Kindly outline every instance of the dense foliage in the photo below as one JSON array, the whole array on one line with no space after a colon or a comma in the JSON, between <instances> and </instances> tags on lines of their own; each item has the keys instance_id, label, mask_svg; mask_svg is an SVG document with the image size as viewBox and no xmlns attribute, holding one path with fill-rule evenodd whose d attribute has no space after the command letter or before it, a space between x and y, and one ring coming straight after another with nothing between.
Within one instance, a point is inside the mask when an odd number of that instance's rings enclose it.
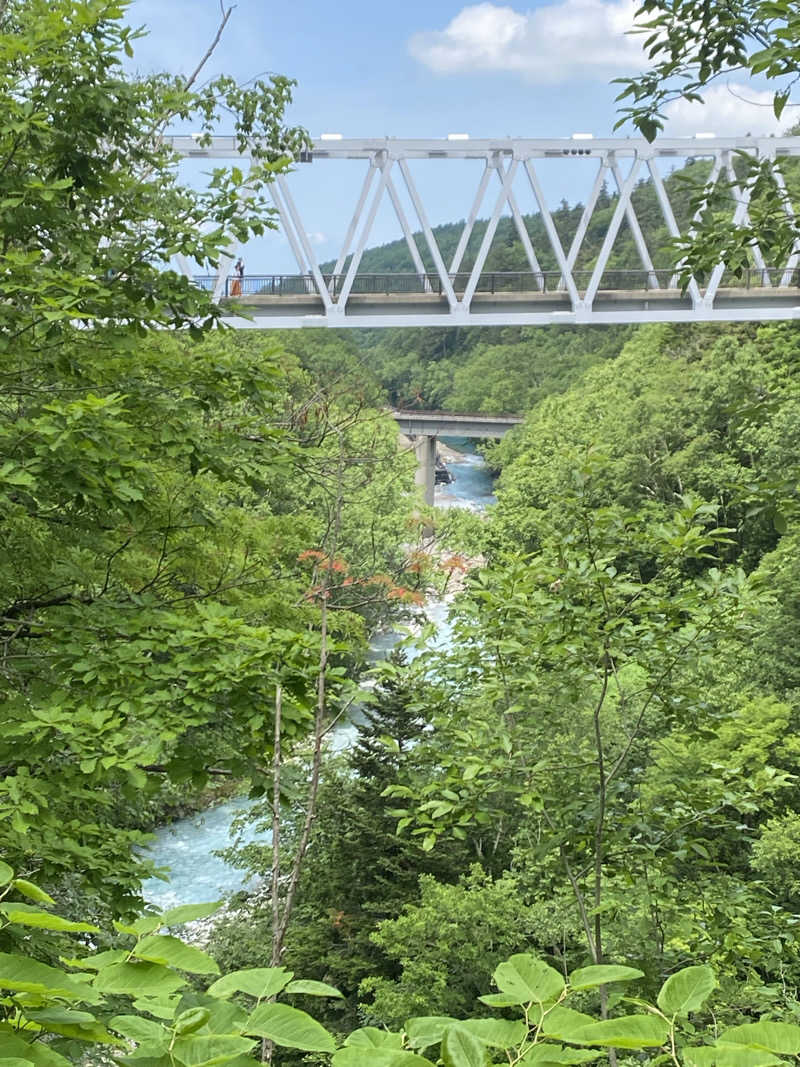
<instances>
[{"instance_id":1,"label":"dense foliage","mask_svg":"<svg viewBox=\"0 0 800 1067\"><path fill-rule=\"evenodd\" d=\"M797 854L797 654L790 635L796 632L797 330L786 326L646 328L633 334L618 357L591 368L571 387L536 404L522 427L495 449L499 502L483 527L488 566L473 577L452 610L452 646L389 667L345 770L333 766L286 957L302 973L337 984L346 999L326 1006L322 1018L340 1034L357 1019L395 1027L415 1011L468 1015L503 954L534 950L567 969L616 959L639 967L650 996L676 968L712 961L721 982L719 1013L733 1023L765 1010L793 1013L800 963L796 951L797 901L791 869ZM257 900L218 932L217 949L236 967L257 959L258 934L247 936L260 907ZM363 749L384 753L381 762L362 760Z\"/></svg>"},{"instance_id":2,"label":"dense foliage","mask_svg":"<svg viewBox=\"0 0 800 1067\"><path fill-rule=\"evenodd\" d=\"M643 972L627 966L588 966L563 975L535 955L517 953L499 964L492 975L497 992L479 997L492 1013L482 1018L460 1019L442 1014L407 1018L392 1031L366 1025L350 1032L341 1044L309 1014L277 998L339 998L339 991L325 983L299 979L283 967L245 968L221 975L213 957L163 930L212 913L217 905L182 907L117 928L126 947L112 951L84 954L50 967L17 954L0 955L0 982L10 1022L0 1025L3 1057L8 1067L60 1067L94 1049L118 1063L170 1067L205 1067L227 1064L243 1067L260 1051L262 1061L277 1051L295 1050L336 1067L396 1067L433 1066L432 1055L447 1067L484 1067L491 1062L562 1064L586 1064L619 1050L644 1052L668 1047L674 1065L779 1067L800 1050L800 1026L764 1020L705 1034L696 1024L698 1017L712 1017L705 1006L717 983L710 966L690 966L668 976L652 1003L622 994ZM57 929L76 935L100 932L89 924L66 920L48 909L55 902L34 884L15 877L10 866L0 866L0 906L5 922L12 926ZM632 1003L635 1010L600 1020L585 1010L611 986ZM13 901L9 894L33 897L39 907ZM189 989L192 979L201 990Z\"/></svg>"},{"instance_id":3,"label":"dense foliage","mask_svg":"<svg viewBox=\"0 0 800 1067\"><path fill-rule=\"evenodd\" d=\"M142 1067L206 1067L226 1063L372 1065L619 1062L622 1057L703 1067L775 1067L800 1054L800 915L798 438L800 417L796 326L449 331L263 338L211 331L222 310L166 265L174 253L216 263L230 238L270 225L259 191L306 144L303 132L282 126L291 84L281 77L252 86L124 76L120 60L135 40L113 0L0 0L0 79L8 105L0 119L0 227L3 232L0 457L0 1065L56 1067L97 1052ZM386 395L393 403L526 411L525 423L490 453L500 475L497 507L469 531L484 553L452 603L450 642L434 643L426 626L359 691L369 633L427 592L432 567L468 569L467 562L420 554L409 459L380 405ZM210 905L133 918L147 861L138 848L158 806L195 795L215 778L249 789L274 839L235 858L263 879L216 922L212 954L165 931L213 912ZM204 195L182 186L160 134L176 116L212 129L222 107L233 113L237 136L259 141L253 175L217 174ZM341 757L325 753L327 729L358 700L354 745ZM650 186L634 194L651 248L670 252ZM519 243L504 222L489 270L523 267ZM590 263L614 198L605 192L579 268ZM363 269L404 269L398 248L369 252ZM555 218L567 243L581 211L564 205ZM672 45L680 63L697 58L685 32ZM626 268L635 252L626 232L612 265ZM770 63L790 54L781 30ZM723 50L746 29L722 27Z\"/></svg>"},{"instance_id":4,"label":"dense foliage","mask_svg":"<svg viewBox=\"0 0 800 1067\"><path fill-rule=\"evenodd\" d=\"M233 231L256 232L271 222L261 209L258 188L286 166L306 135L280 125L291 84L279 77L242 91L227 78L196 91L178 79L129 80L120 65L134 38L123 22L124 4L61 2L0 4L0 75L9 104L0 123L3 276L0 426L0 768L0 848L14 867L77 893L89 890L119 915L134 904L145 863L137 850L147 803L165 784L201 788L210 776L244 779L257 791L269 780L275 684L284 688L284 741L306 736L317 697L321 657L328 666L328 698L334 703L387 597L405 595L395 581L404 564L412 464L398 456L394 426L345 391L320 385L271 342L215 333L200 341L222 310L163 263L175 252L215 261ZM158 133L172 118L194 115L209 128L222 106L237 118L237 135L260 138L252 175L256 197L238 210L239 176L220 173L202 195L182 185ZM326 586L329 644L320 631L319 581Z\"/></svg>"}]
</instances>

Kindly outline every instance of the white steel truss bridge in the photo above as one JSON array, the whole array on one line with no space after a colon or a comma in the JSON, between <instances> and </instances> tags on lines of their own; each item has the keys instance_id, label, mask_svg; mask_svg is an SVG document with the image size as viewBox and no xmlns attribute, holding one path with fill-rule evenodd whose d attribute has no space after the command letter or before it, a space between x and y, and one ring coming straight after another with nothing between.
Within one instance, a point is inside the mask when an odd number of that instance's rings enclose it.
<instances>
[{"instance_id":1,"label":"white steel truss bridge","mask_svg":"<svg viewBox=\"0 0 800 1067\"><path fill-rule=\"evenodd\" d=\"M299 268L296 274L248 275L233 284L229 273L237 250L234 246L215 277L195 277L187 260L178 263L181 270L220 299L232 298L227 324L236 328L258 328L581 324L761 320L800 319L800 245L782 265L768 264L758 244L752 245L752 265L741 279L733 280L720 262L703 288L693 279L684 293L678 286L675 270L653 261L632 196L639 181L651 181L665 229L672 238L681 235L663 171L691 160L708 159L711 183L722 177L731 181L736 225L749 223L749 191L739 188L734 164L739 151L770 162L800 155L800 138L661 139L652 144L637 138L587 139L322 139L298 162L330 166L341 160L364 160L361 188L354 188L355 207L334 266L323 272L292 190L292 175L278 177L268 190ZM435 235L423 197L408 165L414 160L482 160L483 168L454 253L446 263ZM571 243L565 248L546 202L542 181L543 161L556 158L578 167L593 164L594 180ZM380 205L386 197L393 208L415 270L401 273L364 273L360 269ZM509 214L527 259L528 270L508 272L486 271L486 262L502 215ZM591 269L576 268L606 183L617 191L615 205ZM232 138L216 137L208 147L200 147L190 136L170 139L175 149L186 157L241 160ZM609 268L623 222L627 224L641 266L633 271ZM545 237L544 247L535 247L519 205L519 185L540 215ZM468 245L480 217L489 219L469 270L464 267ZM788 218L796 217L780 170L774 172ZM542 269L541 262L555 263L556 269Z\"/></svg>"}]
</instances>

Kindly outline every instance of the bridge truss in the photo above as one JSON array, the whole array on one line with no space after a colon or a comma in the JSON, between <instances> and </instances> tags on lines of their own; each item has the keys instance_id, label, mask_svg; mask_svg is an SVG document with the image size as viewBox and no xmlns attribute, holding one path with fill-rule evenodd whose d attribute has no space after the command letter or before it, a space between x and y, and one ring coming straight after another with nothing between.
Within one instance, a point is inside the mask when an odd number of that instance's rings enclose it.
<instances>
[{"instance_id":1,"label":"bridge truss","mask_svg":"<svg viewBox=\"0 0 800 1067\"><path fill-rule=\"evenodd\" d=\"M364 160L365 173L334 269L323 273L293 193L291 175L278 177L269 191L298 265L297 275L246 276L238 304L243 314L232 313L226 321L237 328L421 326L771 320L800 318L800 247L781 266L768 265L760 247L752 246L752 265L743 282L730 280L720 262L702 289L694 280L682 294L674 271L653 262L632 196L639 181L651 181L666 230L672 238L681 234L663 173L664 167L700 158L710 160L710 180L729 179L735 201L734 223L749 223L749 191L738 187L734 164L738 151L774 164L783 157L800 156L800 138L662 139L651 145L642 139L320 140L302 162L333 164L338 160ZM482 171L454 255L446 263L409 163L434 159L483 161ZM594 163L594 180L572 241L565 248L546 202L542 179L543 161L556 158L578 166ZM383 199L391 202L415 272L377 275L359 271ZM528 261L529 272L488 272L484 269L501 218L508 212ZM576 269L606 182L616 188L618 198L591 270ZM183 156L241 160L232 138L218 137L205 149L188 137L174 137L173 146ZM633 272L608 269L622 224L626 221L642 268ZM540 214L546 239L545 248L535 248L517 197L520 181ZM234 249L215 277L194 279L223 299L228 295L228 275L235 253ZM489 218L471 268L462 270L471 236L480 217ZM773 169L788 217L795 217L780 168ZM542 270L542 258L555 262L556 270ZM191 266L183 260L179 267L191 277Z\"/></svg>"}]
</instances>

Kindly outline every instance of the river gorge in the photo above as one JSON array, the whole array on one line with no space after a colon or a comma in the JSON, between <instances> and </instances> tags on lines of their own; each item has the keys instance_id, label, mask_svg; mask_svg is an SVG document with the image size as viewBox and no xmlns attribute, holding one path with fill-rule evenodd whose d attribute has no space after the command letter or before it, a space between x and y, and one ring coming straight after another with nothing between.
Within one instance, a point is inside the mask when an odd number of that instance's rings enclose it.
<instances>
[{"instance_id":1,"label":"river gorge","mask_svg":"<svg viewBox=\"0 0 800 1067\"><path fill-rule=\"evenodd\" d=\"M157 830L148 853L158 868L169 873L168 881L152 877L143 886L144 899L163 910L178 905L219 899L244 888L242 872L228 864L215 853L230 845L232 824L237 815L248 807L248 799L239 797L212 807L201 813L178 820ZM438 507L458 507L480 512L493 502L493 478L483 459L474 450L474 442L461 439L449 439L446 464L454 476L454 482L436 486L435 502ZM426 606L427 615L440 627L440 640L447 640L447 601L433 598ZM389 631L374 635L371 646L375 659L386 655L399 638L396 633ZM344 723L333 733L332 746L341 749L347 747L353 734L352 723ZM236 835L241 845L269 834L260 835L253 825L247 824Z\"/></svg>"}]
</instances>

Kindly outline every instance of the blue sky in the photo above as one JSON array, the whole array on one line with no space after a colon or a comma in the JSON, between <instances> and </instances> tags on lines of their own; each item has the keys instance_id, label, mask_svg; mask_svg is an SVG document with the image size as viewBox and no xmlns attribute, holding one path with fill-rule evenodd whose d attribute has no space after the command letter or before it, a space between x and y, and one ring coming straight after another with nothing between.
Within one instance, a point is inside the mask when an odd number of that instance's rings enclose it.
<instances>
[{"instance_id":1,"label":"blue sky","mask_svg":"<svg viewBox=\"0 0 800 1067\"><path fill-rule=\"evenodd\" d=\"M351 136L439 137L454 132L480 136L560 137L579 132L610 136L616 118L612 77L635 72L645 64L636 40L625 34L636 6L631 0L552 0L538 4L407 0L376 4L374 0L240 0L207 72L227 71L243 80L273 70L298 79L289 119L306 127L314 138L326 131ZM219 0L134 0L129 20L147 25L150 35L136 47L138 68L189 73L207 48L220 19ZM335 256L358 193L360 164L315 164L293 179L297 198L321 260ZM718 135L778 132L764 87L738 84L735 77L710 92L706 106L674 106L666 131L676 136L711 130ZM480 173L469 165L436 163L419 175L433 223L464 217ZM249 246L246 256L248 271L292 272L295 268L286 240L278 237ZM578 178L555 173L546 180L551 200L582 199L594 176L588 165ZM399 227L386 205L379 213L370 245L399 237Z\"/></svg>"}]
</instances>

